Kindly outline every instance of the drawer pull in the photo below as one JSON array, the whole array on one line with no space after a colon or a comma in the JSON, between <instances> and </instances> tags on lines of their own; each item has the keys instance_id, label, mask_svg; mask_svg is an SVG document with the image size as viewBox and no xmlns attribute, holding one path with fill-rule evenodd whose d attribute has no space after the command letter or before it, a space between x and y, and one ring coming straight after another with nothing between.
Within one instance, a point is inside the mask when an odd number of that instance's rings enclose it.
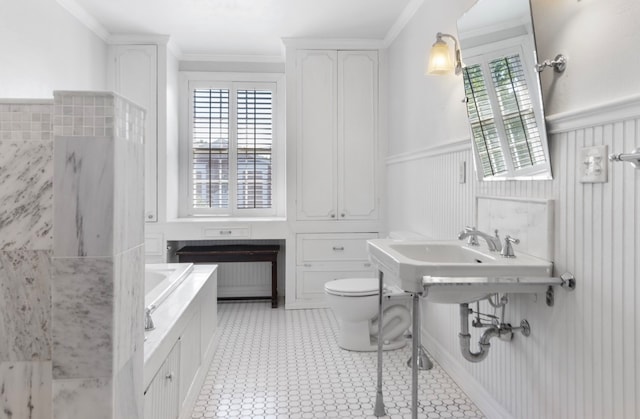
<instances>
[{"instance_id":1,"label":"drawer pull","mask_svg":"<svg viewBox=\"0 0 640 419\"><path fill-rule=\"evenodd\" d=\"M333 249L333 251L344 251L344 246L334 246Z\"/></svg>"},{"instance_id":2,"label":"drawer pull","mask_svg":"<svg viewBox=\"0 0 640 419\"><path fill-rule=\"evenodd\" d=\"M371 263L366 263L365 262L364 267L371 267Z\"/></svg>"},{"instance_id":3,"label":"drawer pull","mask_svg":"<svg viewBox=\"0 0 640 419\"><path fill-rule=\"evenodd\" d=\"M230 230L220 230L219 233L221 235L231 235L232 233L232 231Z\"/></svg>"},{"instance_id":4,"label":"drawer pull","mask_svg":"<svg viewBox=\"0 0 640 419\"><path fill-rule=\"evenodd\" d=\"M173 380L173 372L170 372L166 374L165 377L166 380L171 381Z\"/></svg>"},{"instance_id":5,"label":"drawer pull","mask_svg":"<svg viewBox=\"0 0 640 419\"><path fill-rule=\"evenodd\" d=\"M308 268L312 267L312 265L308 263L305 263L303 266L307 268Z\"/></svg>"}]
</instances>

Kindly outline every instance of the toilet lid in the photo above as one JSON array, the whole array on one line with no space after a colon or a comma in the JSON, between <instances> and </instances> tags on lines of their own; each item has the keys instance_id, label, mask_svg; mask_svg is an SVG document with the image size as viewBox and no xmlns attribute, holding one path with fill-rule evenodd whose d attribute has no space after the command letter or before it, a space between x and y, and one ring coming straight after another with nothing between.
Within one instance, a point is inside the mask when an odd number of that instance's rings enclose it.
<instances>
[{"instance_id":1,"label":"toilet lid","mask_svg":"<svg viewBox=\"0 0 640 419\"><path fill-rule=\"evenodd\" d=\"M348 278L344 279L340 279L331 281L325 283L325 291L330 294L348 296L369 296L378 294L379 286L379 280L376 278Z\"/></svg>"}]
</instances>

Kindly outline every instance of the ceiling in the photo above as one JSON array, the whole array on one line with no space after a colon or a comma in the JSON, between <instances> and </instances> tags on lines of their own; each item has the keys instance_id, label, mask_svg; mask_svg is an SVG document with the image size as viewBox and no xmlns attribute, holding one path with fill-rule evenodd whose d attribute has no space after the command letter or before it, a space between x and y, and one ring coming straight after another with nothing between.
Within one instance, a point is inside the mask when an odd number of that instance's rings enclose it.
<instances>
[{"instance_id":1,"label":"ceiling","mask_svg":"<svg viewBox=\"0 0 640 419\"><path fill-rule=\"evenodd\" d=\"M169 35L172 43L185 55L199 57L239 57L254 56L259 60L275 59L281 55L281 38L302 38L384 39L411 2L415 6L416 0L107 0L73 0L92 17L110 34L140 34ZM67 4L72 0L58 1Z\"/></svg>"}]
</instances>

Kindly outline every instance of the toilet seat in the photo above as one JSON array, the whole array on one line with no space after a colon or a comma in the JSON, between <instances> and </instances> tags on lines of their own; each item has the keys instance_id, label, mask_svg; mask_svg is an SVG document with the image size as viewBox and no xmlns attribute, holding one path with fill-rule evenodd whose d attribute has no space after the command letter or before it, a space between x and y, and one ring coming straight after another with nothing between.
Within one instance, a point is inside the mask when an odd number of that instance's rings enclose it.
<instances>
[{"instance_id":1,"label":"toilet seat","mask_svg":"<svg viewBox=\"0 0 640 419\"><path fill-rule=\"evenodd\" d=\"M379 287L379 280L376 278L349 278L347 279L340 279L327 282L324 286L326 293L339 296L362 297L378 295ZM387 289L385 285L384 290Z\"/></svg>"}]
</instances>

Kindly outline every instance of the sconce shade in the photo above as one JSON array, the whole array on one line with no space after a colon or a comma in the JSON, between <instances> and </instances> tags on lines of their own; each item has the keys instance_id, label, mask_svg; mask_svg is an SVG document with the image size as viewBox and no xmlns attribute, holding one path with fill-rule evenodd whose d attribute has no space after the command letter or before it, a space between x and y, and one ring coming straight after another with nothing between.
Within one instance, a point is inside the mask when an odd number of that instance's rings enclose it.
<instances>
[{"instance_id":1,"label":"sconce shade","mask_svg":"<svg viewBox=\"0 0 640 419\"><path fill-rule=\"evenodd\" d=\"M441 37L438 37L431 49L429 56L428 65L426 70L426 74L437 75L451 74L454 70L454 66L451 57L448 45L443 41Z\"/></svg>"}]
</instances>

